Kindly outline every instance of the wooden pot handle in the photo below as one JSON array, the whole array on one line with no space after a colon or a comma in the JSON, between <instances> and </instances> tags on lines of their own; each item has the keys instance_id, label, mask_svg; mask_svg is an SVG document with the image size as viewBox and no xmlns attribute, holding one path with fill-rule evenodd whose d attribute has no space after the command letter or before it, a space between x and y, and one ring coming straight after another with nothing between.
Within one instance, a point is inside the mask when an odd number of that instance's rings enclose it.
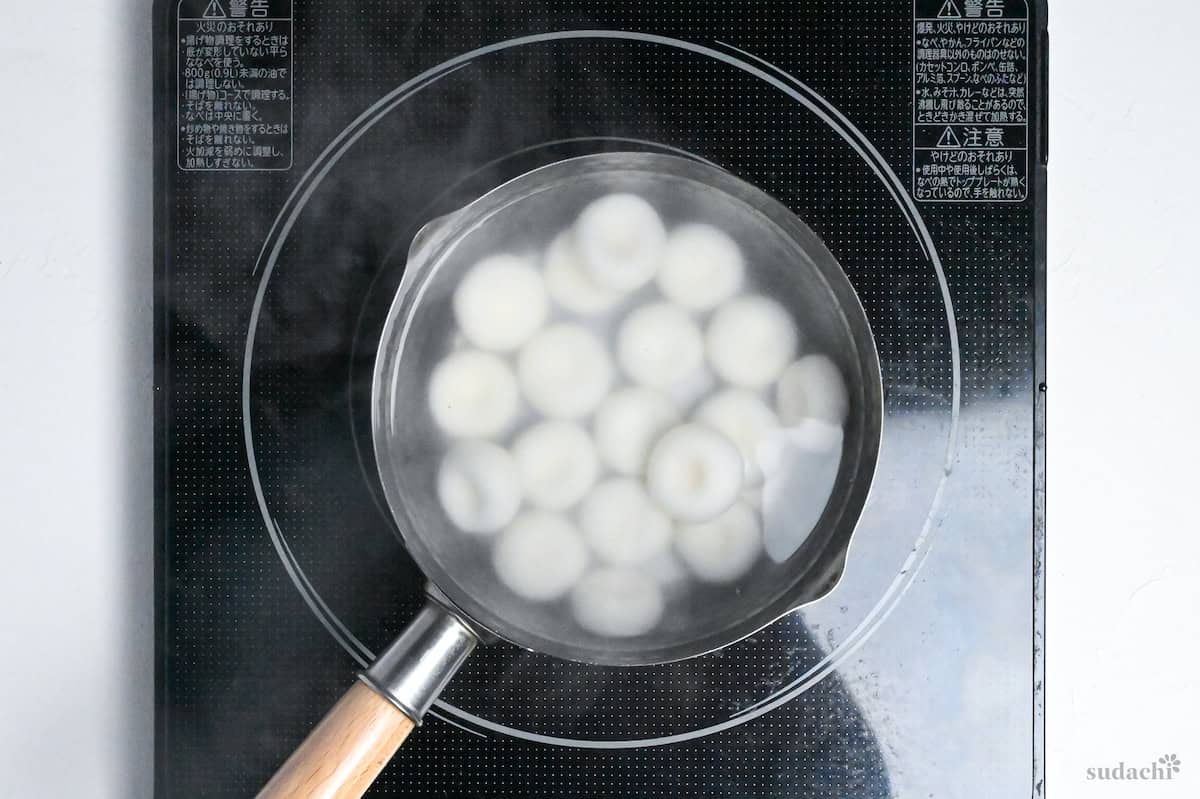
<instances>
[{"instance_id":1,"label":"wooden pot handle","mask_svg":"<svg viewBox=\"0 0 1200 799\"><path fill-rule=\"evenodd\" d=\"M258 799L357 799L362 796L417 725L394 705L362 682L356 682L300 745L258 795Z\"/></svg>"},{"instance_id":2,"label":"wooden pot handle","mask_svg":"<svg viewBox=\"0 0 1200 799\"><path fill-rule=\"evenodd\" d=\"M392 644L387 647L322 720L261 791L258 799L357 799L364 794L479 642L478 634L434 596L432 588L430 600Z\"/></svg>"}]
</instances>

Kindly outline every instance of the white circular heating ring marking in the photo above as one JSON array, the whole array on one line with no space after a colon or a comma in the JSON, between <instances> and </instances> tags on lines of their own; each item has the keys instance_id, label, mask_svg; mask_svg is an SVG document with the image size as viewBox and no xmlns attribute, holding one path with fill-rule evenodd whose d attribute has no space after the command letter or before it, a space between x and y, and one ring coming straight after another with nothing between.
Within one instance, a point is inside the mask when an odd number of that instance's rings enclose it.
<instances>
[{"instance_id":1,"label":"white circular heating ring marking","mask_svg":"<svg viewBox=\"0 0 1200 799\"><path fill-rule=\"evenodd\" d=\"M484 729L547 744L579 748L622 749L661 746L704 737L747 722L786 703L816 683L861 646L889 614L912 583L928 552L934 522L954 460L961 403L961 355L953 305L944 269L931 236L915 204L898 177L866 137L833 105L793 76L757 56L722 42L715 43L746 57L761 67L710 47L658 35L624 31L578 30L525 36L480 47L449 60L405 82L364 111L327 146L301 178L277 216L263 244L252 274L264 267L252 309L244 357L242 401L244 439L253 488L271 540L293 582L319 621L361 666L366 667L374 657L327 606L309 582L291 552L267 504L257 466L250 415L250 383L254 341L266 289L287 236L313 193L336 163L366 131L397 106L432 83L482 56L529 44L578 39L618 39L662 45L709 57L751 74L801 104L841 136L877 176L899 206L935 272L947 317L952 369L952 405L943 470L926 519L910 553L877 604L831 653L771 696L717 724L684 733L642 739L611 741L563 738L528 732L492 722L440 701L435 706ZM456 726L462 726L434 710L433 714Z\"/></svg>"}]
</instances>

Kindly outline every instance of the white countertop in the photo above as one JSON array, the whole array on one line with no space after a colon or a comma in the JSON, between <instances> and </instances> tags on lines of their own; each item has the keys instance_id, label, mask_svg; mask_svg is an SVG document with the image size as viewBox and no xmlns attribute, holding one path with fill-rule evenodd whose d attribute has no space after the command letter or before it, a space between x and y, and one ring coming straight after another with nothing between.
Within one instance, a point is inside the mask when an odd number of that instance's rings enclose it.
<instances>
[{"instance_id":1,"label":"white countertop","mask_svg":"<svg viewBox=\"0 0 1200 799\"><path fill-rule=\"evenodd\" d=\"M0 402L0 495L6 546L0 561L0 709L0 797L149 797L152 739L152 484L150 2L101 0L87 4L8 2L0 6ZM1200 6L1179 0L1140 4L1135 18L1112 0L1057 0L1051 7L1051 119L1047 792L1049 797L1148 796L1149 787L1087 781L1086 768L1177 753L1184 766L1173 782L1153 785L1153 796L1195 796L1200 785L1200 683L1193 674L1200 648L1200 546L1192 449L1200 443L1196 360L1200 336L1200 261L1192 234L1200 225L1200 120L1194 81Z\"/></svg>"}]
</instances>

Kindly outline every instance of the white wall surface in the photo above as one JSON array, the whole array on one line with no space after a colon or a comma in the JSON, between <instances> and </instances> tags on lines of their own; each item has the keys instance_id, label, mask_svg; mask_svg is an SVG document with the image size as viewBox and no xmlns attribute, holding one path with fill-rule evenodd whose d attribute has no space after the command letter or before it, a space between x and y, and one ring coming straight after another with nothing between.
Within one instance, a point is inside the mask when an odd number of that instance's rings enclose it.
<instances>
[{"instance_id":1,"label":"white wall surface","mask_svg":"<svg viewBox=\"0 0 1200 799\"><path fill-rule=\"evenodd\" d=\"M1200 678L1196 677L1200 643L1200 519L1196 512L1200 491L1200 403L1200 257L1195 238L1200 222L1200 94L1195 83L1200 4L1183 0L1129 4L1103 0L1050 0L1051 88L1048 411L1048 795L1051 799L1200 797ZM1183 767L1171 783L1088 782L1086 768L1145 763L1165 753L1177 753Z\"/></svg>"},{"instance_id":2,"label":"white wall surface","mask_svg":"<svg viewBox=\"0 0 1200 799\"><path fill-rule=\"evenodd\" d=\"M150 19L149 2L0 2L0 512L0 797L144 797L150 794L152 694ZM1051 0L1051 122L1047 797L1055 798L1200 796L1200 683L1194 671L1200 648L1200 526L1195 509L1200 489L1194 451L1200 444L1197 368L1200 332L1200 259L1194 233L1200 226L1200 114L1194 82L1200 5L1179 0L1132 5L1114 0ZM1184 762L1172 783L1104 783L1086 780L1087 767L1146 761L1170 751Z\"/></svg>"},{"instance_id":3,"label":"white wall surface","mask_svg":"<svg viewBox=\"0 0 1200 799\"><path fill-rule=\"evenodd\" d=\"M152 419L150 23L149 2L23 2L0 0L0 537L0 798L143 797L150 795L152 724Z\"/></svg>"}]
</instances>

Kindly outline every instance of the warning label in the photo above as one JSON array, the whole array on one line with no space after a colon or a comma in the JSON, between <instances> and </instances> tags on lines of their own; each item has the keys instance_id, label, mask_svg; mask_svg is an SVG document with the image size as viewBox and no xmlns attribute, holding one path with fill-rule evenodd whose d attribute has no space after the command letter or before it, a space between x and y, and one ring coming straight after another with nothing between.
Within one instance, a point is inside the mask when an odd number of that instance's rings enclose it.
<instances>
[{"instance_id":1,"label":"warning label","mask_svg":"<svg viewBox=\"0 0 1200 799\"><path fill-rule=\"evenodd\" d=\"M1026 0L914 0L913 197L928 202L1021 202L1028 194L1029 54L1029 21Z\"/></svg>"},{"instance_id":2,"label":"warning label","mask_svg":"<svg viewBox=\"0 0 1200 799\"><path fill-rule=\"evenodd\" d=\"M177 22L178 33L177 164L182 170L285 170L291 168L293 147L293 25L291 0L179 0Z\"/></svg>"}]
</instances>

